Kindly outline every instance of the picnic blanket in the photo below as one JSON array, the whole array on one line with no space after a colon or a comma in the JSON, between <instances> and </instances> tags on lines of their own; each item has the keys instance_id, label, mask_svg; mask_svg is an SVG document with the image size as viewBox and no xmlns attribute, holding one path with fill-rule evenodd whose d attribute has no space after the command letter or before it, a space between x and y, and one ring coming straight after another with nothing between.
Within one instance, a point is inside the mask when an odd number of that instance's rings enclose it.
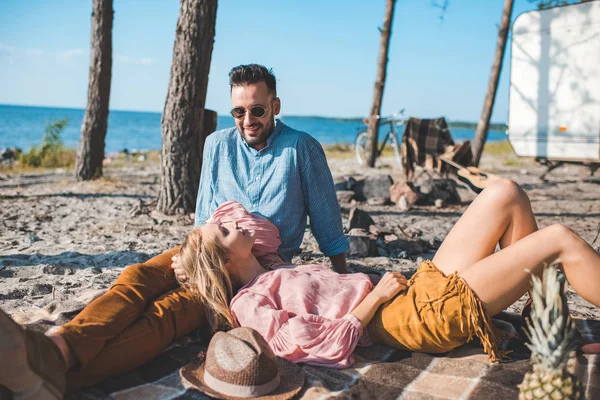
<instances>
[{"instance_id":1,"label":"picnic blanket","mask_svg":"<svg viewBox=\"0 0 600 400\"><path fill-rule=\"evenodd\" d=\"M435 168L439 170L441 167L440 155L445 153L447 146L455 145L446 122L444 118L430 119L421 119L410 117L405 124L402 140L402 166L406 181L412 181L414 173L415 165L421 166L430 169Z\"/></svg>"},{"instance_id":2,"label":"picnic blanket","mask_svg":"<svg viewBox=\"0 0 600 400\"><path fill-rule=\"evenodd\" d=\"M475 341L442 355L434 355L395 350L382 346L359 347L355 352L356 363L351 369L339 370L305 365L301 366L306 374L306 380L299 397L303 399L399 399L516 399L518 395L518 385L530 368L529 353L521 340L514 338L504 342L502 348L512 351L506 363L490 364L481 346ZM72 395L67 398L86 400L115 399L205 399L209 397L185 385L179 374L180 368L189 362L201 351L206 351L209 339L196 332L177 341L158 357L133 371L116 377ZM91 299L85 298L66 301L45 307L49 313L44 318L27 322L28 327L42 331L65 323L75 316ZM600 357L596 355L586 355L578 354L577 361L579 374L584 379L587 399L600 399ZM515 336L520 323L520 317L513 313L503 313L493 322L507 336ZM576 319L576 325L582 337L590 341L600 341L600 321Z\"/></svg>"}]
</instances>

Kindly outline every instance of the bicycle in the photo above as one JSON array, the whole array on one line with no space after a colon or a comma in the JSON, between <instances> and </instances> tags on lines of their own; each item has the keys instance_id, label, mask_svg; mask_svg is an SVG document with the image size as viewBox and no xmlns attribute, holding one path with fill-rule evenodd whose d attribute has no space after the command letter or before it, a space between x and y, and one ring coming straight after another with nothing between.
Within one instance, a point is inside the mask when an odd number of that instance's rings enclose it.
<instances>
[{"instance_id":1,"label":"bicycle","mask_svg":"<svg viewBox=\"0 0 600 400\"><path fill-rule=\"evenodd\" d=\"M380 144L376 154L376 159L380 157L388 141L389 140L394 152L395 160L400 170L402 170L402 164L400 150L400 142L397 135L396 125L404 125L404 120L397 118L404 114L405 109L403 109L389 117L381 119L378 115L379 122L379 126L385 125L389 125L389 130L385 136L384 140ZM361 165L367 165L367 152L366 147L368 135L368 131L362 131L357 134L355 142L355 150L357 162ZM363 120L368 126L368 119L364 118Z\"/></svg>"}]
</instances>

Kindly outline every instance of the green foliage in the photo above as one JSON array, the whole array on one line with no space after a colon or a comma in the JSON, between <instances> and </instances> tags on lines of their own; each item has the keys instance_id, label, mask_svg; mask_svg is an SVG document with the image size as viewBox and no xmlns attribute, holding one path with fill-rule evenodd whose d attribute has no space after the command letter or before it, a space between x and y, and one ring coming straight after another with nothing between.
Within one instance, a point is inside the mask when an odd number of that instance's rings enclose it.
<instances>
[{"instance_id":1,"label":"green foliage","mask_svg":"<svg viewBox=\"0 0 600 400\"><path fill-rule=\"evenodd\" d=\"M68 119L63 119L48 123L45 129L41 147L34 146L26 153L21 154L19 158L21 164L33 167L43 167L47 168L66 167L70 167L74 165L76 160L76 153L74 149L68 149L64 148L60 135L68 123Z\"/></svg>"}]
</instances>

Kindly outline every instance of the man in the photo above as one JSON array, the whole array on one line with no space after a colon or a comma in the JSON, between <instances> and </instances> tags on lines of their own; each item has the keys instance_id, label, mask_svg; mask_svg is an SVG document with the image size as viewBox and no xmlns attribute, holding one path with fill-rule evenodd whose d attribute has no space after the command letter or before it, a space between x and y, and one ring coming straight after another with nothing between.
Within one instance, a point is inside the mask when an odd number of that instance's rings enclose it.
<instances>
[{"instance_id":1,"label":"man","mask_svg":"<svg viewBox=\"0 0 600 400\"><path fill-rule=\"evenodd\" d=\"M145 262L127 267L107 292L92 302L72 320L47 336L39 332L23 329L0 310L0 356L11 359L5 363L11 368L0 368L0 397L4 386L18 394L37 392L29 398L59 399L66 392L71 392L135 368L160 354L177 338L208 325L203 306L196 301L191 293L176 282L170 261L180 248L173 248ZM282 241L279 256L288 262L300 246L308 214L315 235L324 254L329 255L337 272L346 272L344 252L349 246L342 231L340 212L335 195L332 179L323 151L318 142L307 134L296 131L273 119L280 111L280 100L276 97L275 78L271 72L258 65L235 67L230 73L233 114L236 119L236 128L216 132L209 137L205 146L203 168L198 199L196 224L202 223L219 204L229 200L236 200L249 209L272 220L278 227Z\"/></svg>"},{"instance_id":2,"label":"man","mask_svg":"<svg viewBox=\"0 0 600 400\"><path fill-rule=\"evenodd\" d=\"M264 216L276 225L280 232L282 243L278 253L284 261L289 262L300 247L309 216L312 231L323 254L330 257L334 271L348 273L344 254L349 245L342 229L341 216L331 173L328 167L325 155L319 143L309 134L292 129L274 118L280 113L281 101L276 94L276 81L272 71L260 65L250 64L235 67L229 72L232 107L231 113L235 120L236 127L219 131L208 136L204 148L203 163L196 209L196 225L202 224L219 205L230 200L238 201L249 211Z\"/></svg>"}]
</instances>

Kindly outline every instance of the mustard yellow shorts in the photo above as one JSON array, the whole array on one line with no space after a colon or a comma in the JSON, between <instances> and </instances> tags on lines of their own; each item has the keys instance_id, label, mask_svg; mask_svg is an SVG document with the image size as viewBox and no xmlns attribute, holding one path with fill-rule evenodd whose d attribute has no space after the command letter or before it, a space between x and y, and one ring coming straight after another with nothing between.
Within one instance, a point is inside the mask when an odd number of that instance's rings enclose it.
<instances>
[{"instance_id":1,"label":"mustard yellow shorts","mask_svg":"<svg viewBox=\"0 0 600 400\"><path fill-rule=\"evenodd\" d=\"M367 327L370 336L373 342L404 350L429 353L441 353L449 351L472 340L475 335L480 339L491 361L498 361L503 355L497 348L498 342L489 317L486 313L481 302L463 279L454 273L446 277L431 261L424 261L418 268L414 276L408 281L407 289L388 302L381 306Z\"/></svg>"}]
</instances>

